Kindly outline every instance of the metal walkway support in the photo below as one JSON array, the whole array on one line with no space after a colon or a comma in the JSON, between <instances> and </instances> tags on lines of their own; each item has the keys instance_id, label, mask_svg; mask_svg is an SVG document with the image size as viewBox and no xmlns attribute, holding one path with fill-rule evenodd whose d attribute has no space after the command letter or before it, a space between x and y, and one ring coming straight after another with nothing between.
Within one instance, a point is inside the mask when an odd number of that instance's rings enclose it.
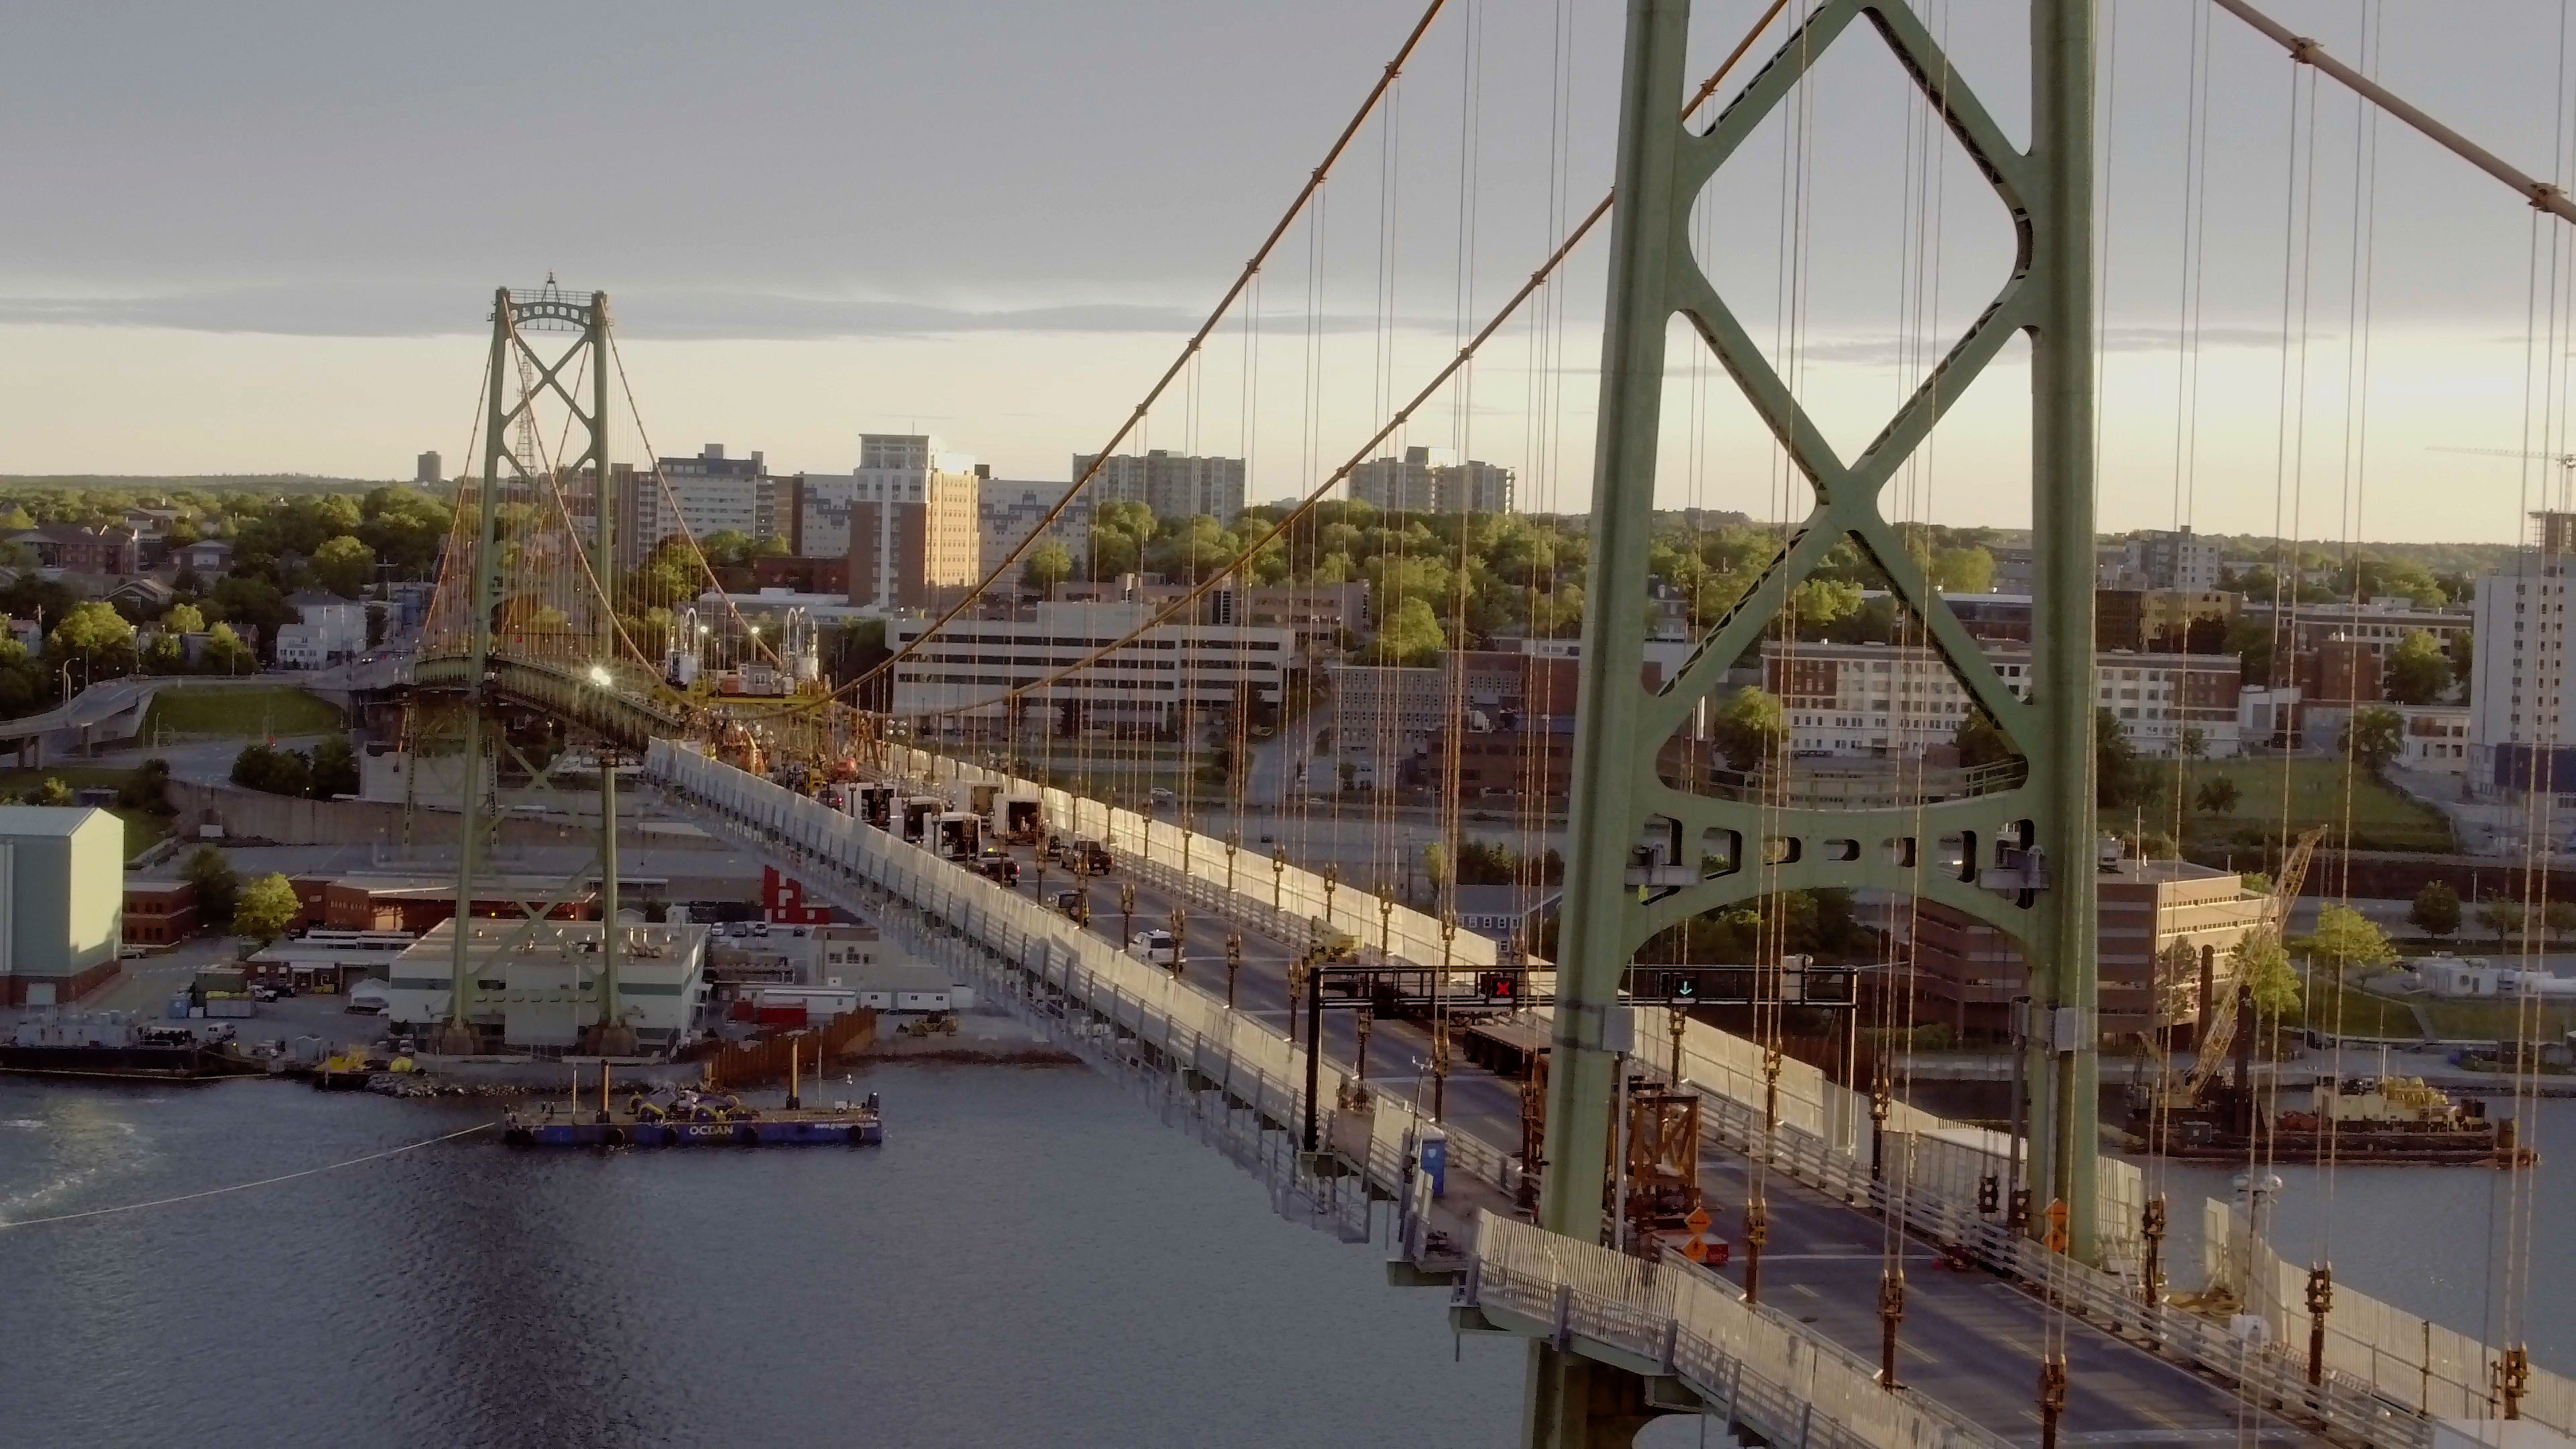
<instances>
[{"instance_id":1,"label":"metal walkway support","mask_svg":"<svg viewBox=\"0 0 2576 1449\"><path fill-rule=\"evenodd\" d=\"M2092 17L2086 0L2032 0L2033 145L2015 150L1903 0L1824 0L1703 135L1681 124L1689 0L1631 0L1628 13L1580 696L1540 1225L1587 1242L1600 1234L1621 977L1639 945L1690 916L1776 890L1860 886L1933 897L2020 940L2046 1029L2032 1045L2032 1186L2069 1206L2070 1251L2090 1261L2094 1245L2093 1023L2097 975L2092 868L2093 605L2091 219ZM1864 19L2006 204L2020 249L2000 294L1857 459L1840 459L1698 266L1687 239L1691 204L1708 180L1835 44ZM1661 755L1828 552L1848 538L1867 556L2028 770L2018 785L1917 807L1830 811L1699 794L1666 779ZM1764 576L1659 691L1640 683L1667 324L1677 312L1691 322L1814 489L1816 505ZM2032 337L2033 534L2038 557L2033 697L2020 700L1930 588L1877 504L1886 483L2016 330ZM1535 1347L1526 1439L1536 1447L1620 1443L1614 1413L1595 1423L1590 1369L1544 1341Z\"/></svg>"}]
</instances>

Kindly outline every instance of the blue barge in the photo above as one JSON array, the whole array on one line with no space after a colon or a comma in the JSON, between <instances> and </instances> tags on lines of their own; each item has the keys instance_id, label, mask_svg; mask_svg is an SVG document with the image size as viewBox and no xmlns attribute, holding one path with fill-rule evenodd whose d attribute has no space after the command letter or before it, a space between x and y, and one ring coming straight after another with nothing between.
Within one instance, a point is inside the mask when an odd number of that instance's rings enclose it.
<instances>
[{"instance_id":1,"label":"blue barge","mask_svg":"<svg viewBox=\"0 0 2576 1449\"><path fill-rule=\"evenodd\" d=\"M513 1110L504 1116L502 1140L520 1146L577 1147L786 1146L877 1146L884 1141L883 1120L875 1093L861 1104L835 1104L831 1109L756 1109L725 1099L686 1099L667 1108L649 1101L631 1101L624 1109L602 1112L561 1110L551 1103L533 1110Z\"/></svg>"}]
</instances>

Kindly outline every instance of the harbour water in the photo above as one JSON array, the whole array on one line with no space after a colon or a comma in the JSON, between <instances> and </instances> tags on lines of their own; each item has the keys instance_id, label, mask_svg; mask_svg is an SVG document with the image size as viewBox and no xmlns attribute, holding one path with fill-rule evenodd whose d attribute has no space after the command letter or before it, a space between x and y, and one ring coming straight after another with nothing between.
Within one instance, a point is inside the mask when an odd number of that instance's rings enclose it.
<instances>
[{"instance_id":1,"label":"harbour water","mask_svg":"<svg viewBox=\"0 0 2576 1449\"><path fill-rule=\"evenodd\" d=\"M2500 1093L2490 1099L2490 1112L2523 1116L2521 1140L2540 1149L2540 1165L2520 1174L2475 1167L2275 1165L2267 1170L2282 1181L2266 1233L2286 1261L2331 1263L2337 1282L2493 1344L2524 1336L2536 1364L2564 1374L2576 1370L2576 1259L2564 1246L2568 1216L2576 1211L2576 1099L2546 1099L2517 1105ZM2242 1167L2131 1158L2146 1174L2148 1190L2167 1196L2172 1225L2170 1280L2179 1288L2201 1282L2201 1215L2204 1198L2233 1201ZM1911 1097L1929 1110L1976 1118L1999 1118L2009 1110L2006 1087L1998 1083L1921 1083ZM2115 1120L2125 1112L2118 1088L2104 1088L2105 1119ZM2518 1241L2532 1247L2517 1257L2511 1219L2518 1208L2528 1216Z\"/></svg>"},{"instance_id":2,"label":"harbour water","mask_svg":"<svg viewBox=\"0 0 2576 1449\"><path fill-rule=\"evenodd\" d=\"M29 1222L297 1173L490 1120L492 1102L405 1102L260 1082L129 1090L0 1080L0 1220L0 1324L10 1374L0 1442L37 1446L363 1444L520 1445L1507 1445L1516 1441L1523 1359L1518 1342L1448 1335L1442 1293L1385 1287L1380 1253L1277 1218L1263 1189L1100 1077L1079 1069L882 1065L837 1091L884 1093L890 1133L884 1148L594 1153L511 1150L483 1134L239 1192L65 1222ZM2512 1179L2483 1169L2343 1169L2330 1194L2318 1169L2286 1168L2274 1236L2290 1257L2328 1250L2344 1282L2468 1330L2500 1322ZM2576 1356L2576 1259L2548 1242L2576 1180L2576 1101L2538 1106L2540 1250L2529 1265L2527 1331L2537 1361L2564 1370ZM2195 1266L2198 1199L2230 1190L2228 1170L2164 1166L2156 1180L2176 1204L2176 1258ZM1656 1449L1701 1443L1695 1421L1665 1421L1640 1440Z\"/></svg>"},{"instance_id":3,"label":"harbour water","mask_svg":"<svg viewBox=\"0 0 2576 1449\"><path fill-rule=\"evenodd\" d=\"M0 1342L9 1346L0 1442L31 1446L386 1444L451 1445L1508 1445L1517 1433L1522 1362L1518 1343L1447 1334L1444 1293L1386 1287L1379 1252L1279 1219L1260 1186L1097 1076L1078 1068L878 1067L844 1090L885 1094L890 1138L884 1148L595 1153L518 1151L480 1135L284 1183L135 1212L0 1230ZM16 1222L267 1178L430 1137L496 1115L491 1102L405 1102L259 1082L126 1090L0 1081L0 1217Z\"/></svg>"}]
</instances>

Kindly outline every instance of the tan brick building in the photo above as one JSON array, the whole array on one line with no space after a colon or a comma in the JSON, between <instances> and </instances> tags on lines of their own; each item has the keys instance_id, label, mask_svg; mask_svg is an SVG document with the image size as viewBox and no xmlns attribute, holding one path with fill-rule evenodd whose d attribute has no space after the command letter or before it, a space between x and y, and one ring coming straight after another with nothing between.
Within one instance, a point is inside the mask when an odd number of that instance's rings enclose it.
<instances>
[{"instance_id":1,"label":"tan brick building","mask_svg":"<svg viewBox=\"0 0 2576 1449\"><path fill-rule=\"evenodd\" d=\"M2261 921L2267 898L2247 893L2237 875L2178 860L2129 860L2095 874L2100 941L2100 1035L2105 1039L2138 1036L2198 1020L2198 972L2179 973L2160 964L2163 953L2178 941L2222 955ZM2026 965L2016 943L1989 925L1927 899L1898 912L1898 935L1912 934L1911 1022L1947 1024L1963 1035L1992 1040L2008 1035L2012 1000L2028 993ZM1905 1017L1905 950L1899 942L1896 969L1886 977L1897 1020Z\"/></svg>"}]
</instances>

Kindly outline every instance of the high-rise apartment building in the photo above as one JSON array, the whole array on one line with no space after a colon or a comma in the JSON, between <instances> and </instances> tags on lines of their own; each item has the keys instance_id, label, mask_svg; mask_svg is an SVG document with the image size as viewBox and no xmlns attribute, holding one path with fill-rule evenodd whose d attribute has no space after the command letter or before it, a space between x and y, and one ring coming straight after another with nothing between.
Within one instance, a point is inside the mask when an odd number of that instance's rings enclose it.
<instances>
[{"instance_id":1,"label":"high-rise apartment building","mask_svg":"<svg viewBox=\"0 0 2576 1449\"><path fill-rule=\"evenodd\" d=\"M2576 539L2576 513L2534 513L2541 545L2520 554L2509 568L2480 576L2472 604L2474 646L2470 698L2468 785L2478 794L2509 798L2537 790L2576 804L2576 742L2568 732L2576 722L2576 676L2568 668L2570 634L2567 613L2576 564L2563 549Z\"/></svg>"},{"instance_id":2,"label":"high-rise apartment building","mask_svg":"<svg viewBox=\"0 0 2576 1449\"><path fill-rule=\"evenodd\" d=\"M1245 464L1243 459L1172 454L1164 450L1150 450L1144 455L1112 455L1104 461L1086 492L1096 504L1123 501L1142 501L1160 520L1206 515L1229 527L1245 507ZM1081 480L1096 455L1075 455L1069 477Z\"/></svg>"},{"instance_id":3,"label":"high-rise apartment building","mask_svg":"<svg viewBox=\"0 0 2576 1449\"><path fill-rule=\"evenodd\" d=\"M988 571L1026 540L1070 488L1070 483L993 479L978 465L979 493L978 501L980 565ZM1047 537L1064 545L1078 563L1087 555L1094 500L1089 489L1073 501L1047 530Z\"/></svg>"},{"instance_id":4,"label":"high-rise apartment building","mask_svg":"<svg viewBox=\"0 0 2576 1449\"><path fill-rule=\"evenodd\" d=\"M2107 588L2178 590L2202 592L2217 590L2222 567L2220 549L2216 543L2197 537L2187 528L2147 531L2121 544L2097 546L2098 585Z\"/></svg>"},{"instance_id":5,"label":"high-rise apartment building","mask_svg":"<svg viewBox=\"0 0 2576 1449\"><path fill-rule=\"evenodd\" d=\"M980 478L971 456L943 451L937 439L926 435L863 435L860 463L852 476L844 525L849 561L850 602L890 609L925 609L934 589L972 585L980 580Z\"/></svg>"},{"instance_id":6,"label":"high-rise apartment building","mask_svg":"<svg viewBox=\"0 0 2576 1449\"><path fill-rule=\"evenodd\" d=\"M1402 456L1372 459L1354 468L1349 479L1351 498L1387 511L1424 513L1509 512L1513 505L1514 474L1510 469L1477 460L1460 461L1453 449L1416 446L1407 448Z\"/></svg>"},{"instance_id":7,"label":"high-rise apartment building","mask_svg":"<svg viewBox=\"0 0 2576 1449\"><path fill-rule=\"evenodd\" d=\"M694 457L666 457L658 460L659 483L651 470L635 470L625 491L626 509L617 522L621 555L634 562L661 542L685 532L701 542L716 532L731 531L753 540L776 538L796 550L802 515L800 479L771 475L759 450L744 458L729 458L723 445L710 443Z\"/></svg>"}]
</instances>

